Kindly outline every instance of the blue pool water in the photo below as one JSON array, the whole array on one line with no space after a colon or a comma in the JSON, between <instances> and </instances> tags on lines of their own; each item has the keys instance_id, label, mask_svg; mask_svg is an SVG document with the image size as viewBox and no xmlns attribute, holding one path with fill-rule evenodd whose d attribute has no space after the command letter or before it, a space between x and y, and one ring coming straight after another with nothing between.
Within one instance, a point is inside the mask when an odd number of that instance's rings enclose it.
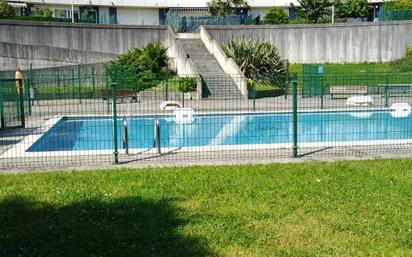
<instances>
[{"instance_id":1,"label":"blue pool water","mask_svg":"<svg viewBox=\"0 0 412 257\"><path fill-rule=\"evenodd\" d=\"M160 121L161 147L169 147L217 146L224 145L265 144L292 143L292 115L288 113L272 113L264 114L196 115L193 124L176 124L172 116L159 116ZM300 113L298 117L298 142L335 142L356 141L412 139L412 116L401 118L392 117L390 111L376 111L372 112L334 112ZM112 120L108 118L74 118L64 117L28 149L28 152L113 149L113 135ZM152 148L154 143L154 116L139 116L129 119L129 148ZM118 119L118 146L122 149L122 119Z\"/></svg>"}]
</instances>

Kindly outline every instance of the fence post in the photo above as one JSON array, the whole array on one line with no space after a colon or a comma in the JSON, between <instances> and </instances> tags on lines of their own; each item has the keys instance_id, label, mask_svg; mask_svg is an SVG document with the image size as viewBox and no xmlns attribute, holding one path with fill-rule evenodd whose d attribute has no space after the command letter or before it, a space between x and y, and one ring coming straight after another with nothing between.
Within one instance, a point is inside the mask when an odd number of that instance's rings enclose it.
<instances>
[{"instance_id":1,"label":"fence post","mask_svg":"<svg viewBox=\"0 0 412 257\"><path fill-rule=\"evenodd\" d=\"M23 80L21 79L18 80L19 88L19 97L20 111L21 127L24 128L25 128L25 118L24 103L24 99L23 84Z\"/></svg>"},{"instance_id":2,"label":"fence post","mask_svg":"<svg viewBox=\"0 0 412 257\"><path fill-rule=\"evenodd\" d=\"M289 62L287 58L286 63L286 72L285 77L284 92L284 99L287 99L288 92L289 78Z\"/></svg>"},{"instance_id":3,"label":"fence post","mask_svg":"<svg viewBox=\"0 0 412 257\"><path fill-rule=\"evenodd\" d=\"M3 102L3 97L2 88L0 85L0 122L1 128L5 128L4 109Z\"/></svg>"},{"instance_id":4,"label":"fence post","mask_svg":"<svg viewBox=\"0 0 412 257\"><path fill-rule=\"evenodd\" d=\"M298 157L298 123L297 104L297 99L298 89L297 91L298 82L297 73L294 73L293 78L293 113L292 117L293 119L293 144L292 148L293 152L293 156L294 158Z\"/></svg>"},{"instance_id":5,"label":"fence post","mask_svg":"<svg viewBox=\"0 0 412 257\"><path fill-rule=\"evenodd\" d=\"M71 74L72 76L72 80L71 78L72 84L72 99L75 99L75 73L74 68L70 69L72 70L72 74Z\"/></svg>"},{"instance_id":6,"label":"fence post","mask_svg":"<svg viewBox=\"0 0 412 257\"><path fill-rule=\"evenodd\" d=\"M56 76L57 85L57 93L59 94L61 90L60 89L60 73L58 68L57 73L57 78Z\"/></svg>"},{"instance_id":7,"label":"fence post","mask_svg":"<svg viewBox=\"0 0 412 257\"><path fill-rule=\"evenodd\" d=\"M324 107L324 88L323 77L320 78L321 82L320 80L321 84L320 82L321 86L321 90L320 88L321 92L320 92L321 94L320 95L321 109L325 108Z\"/></svg>"},{"instance_id":8,"label":"fence post","mask_svg":"<svg viewBox=\"0 0 412 257\"><path fill-rule=\"evenodd\" d=\"M252 83L252 91L253 107L253 111L256 111L256 85L254 81Z\"/></svg>"},{"instance_id":9,"label":"fence post","mask_svg":"<svg viewBox=\"0 0 412 257\"><path fill-rule=\"evenodd\" d=\"M168 101L168 77L166 74L166 80L165 84L166 88L165 93L165 100Z\"/></svg>"},{"instance_id":10,"label":"fence post","mask_svg":"<svg viewBox=\"0 0 412 257\"><path fill-rule=\"evenodd\" d=\"M32 112L31 103L31 90L35 90L33 89L32 88L32 63L30 63L29 68L29 78L27 79L27 83L28 101L29 114L30 116Z\"/></svg>"},{"instance_id":11,"label":"fence post","mask_svg":"<svg viewBox=\"0 0 412 257\"><path fill-rule=\"evenodd\" d=\"M113 154L114 156L114 164L118 164L118 150L117 131L117 119L116 100L116 83L112 82L111 84L112 92L112 101L113 119L113 134L114 150Z\"/></svg>"},{"instance_id":12,"label":"fence post","mask_svg":"<svg viewBox=\"0 0 412 257\"><path fill-rule=\"evenodd\" d=\"M92 67L92 79L93 93L93 98L96 98L96 94L95 81L95 74L94 67Z\"/></svg>"},{"instance_id":13,"label":"fence post","mask_svg":"<svg viewBox=\"0 0 412 257\"><path fill-rule=\"evenodd\" d=\"M385 101L385 106L387 109L389 100L388 90L389 80L389 76L387 75L386 74L385 79L384 91Z\"/></svg>"},{"instance_id":14,"label":"fence post","mask_svg":"<svg viewBox=\"0 0 412 257\"><path fill-rule=\"evenodd\" d=\"M105 72L105 80L106 92L108 92L109 88L109 75L107 69ZM110 99L111 98L107 97L107 114L110 114Z\"/></svg>"},{"instance_id":15,"label":"fence post","mask_svg":"<svg viewBox=\"0 0 412 257\"><path fill-rule=\"evenodd\" d=\"M77 68L78 82L78 91L79 101L80 105L82 103L81 100L81 84L80 69L80 65L77 66L78 70Z\"/></svg>"},{"instance_id":16,"label":"fence post","mask_svg":"<svg viewBox=\"0 0 412 257\"><path fill-rule=\"evenodd\" d=\"M160 136L161 138L160 131L160 122L157 116L154 120L154 143L157 148L157 153L160 154L161 154L161 141Z\"/></svg>"}]
</instances>

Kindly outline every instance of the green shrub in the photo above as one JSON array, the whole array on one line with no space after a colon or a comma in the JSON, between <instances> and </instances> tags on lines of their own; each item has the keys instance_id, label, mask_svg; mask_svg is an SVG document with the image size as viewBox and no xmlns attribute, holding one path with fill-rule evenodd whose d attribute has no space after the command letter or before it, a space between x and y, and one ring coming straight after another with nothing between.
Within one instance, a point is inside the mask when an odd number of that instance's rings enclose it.
<instances>
[{"instance_id":1,"label":"green shrub","mask_svg":"<svg viewBox=\"0 0 412 257\"><path fill-rule=\"evenodd\" d=\"M407 47L405 52L405 56L397 60L391 62L390 64L393 69L402 72L412 72L412 47Z\"/></svg>"},{"instance_id":2,"label":"green shrub","mask_svg":"<svg viewBox=\"0 0 412 257\"><path fill-rule=\"evenodd\" d=\"M275 45L268 41L256 41L249 38L241 37L234 39L224 46L223 49L227 56L234 59L237 64L246 77L250 78L256 74L269 73L284 74L286 71L286 61L280 57L278 48Z\"/></svg>"},{"instance_id":3,"label":"green shrub","mask_svg":"<svg viewBox=\"0 0 412 257\"><path fill-rule=\"evenodd\" d=\"M15 11L13 7L8 4L5 0L0 0L0 18L7 18L11 17L15 15Z\"/></svg>"},{"instance_id":4,"label":"green shrub","mask_svg":"<svg viewBox=\"0 0 412 257\"><path fill-rule=\"evenodd\" d=\"M52 18L47 17L35 16L15 16L10 19L17 20L23 20L40 21L45 21L62 22L71 22L71 19L67 18L58 18L50 17Z\"/></svg>"},{"instance_id":5,"label":"green shrub","mask_svg":"<svg viewBox=\"0 0 412 257\"><path fill-rule=\"evenodd\" d=\"M197 87L197 81L195 77L185 77L179 79L179 91L182 92L191 92L196 91Z\"/></svg>"},{"instance_id":6,"label":"green shrub","mask_svg":"<svg viewBox=\"0 0 412 257\"><path fill-rule=\"evenodd\" d=\"M280 8L276 7L274 7L269 10L269 11L265 16L263 20L264 22L264 24L287 24L289 20L288 21L288 16L284 10Z\"/></svg>"},{"instance_id":7,"label":"green shrub","mask_svg":"<svg viewBox=\"0 0 412 257\"><path fill-rule=\"evenodd\" d=\"M107 70L113 81L116 81L120 87L125 87L132 88L136 91L140 91L152 87L157 86L162 78L167 73L167 55L166 53L167 49L163 47L158 43L151 42L143 50L136 48L132 49L125 53L119 56L114 60L110 61L107 66Z\"/></svg>"},{"instance_id":8,"label":"green shrub","mask_svg":"<svg viewBox=\"0 0 412 257\"><path fill-rule=\"evenodd\" d=\"M367 16L368 14L369 7L368 2L367 0L345 0L340 4L338 5L337 12L337 16L341 18L362 18Z\"/></svg>"},{"instance_id":9,"label":"green shrub","mask_svg":"<svg viewBox=\"0 0 412 257\"><path fill-rule=\"evenodd\" d=\"M210 14L214 16L228 16L233 15L235 14L235 10L239 8L247 8L248 6L247 1L245 0L213 0L209 2L207 2Z\"/></svg>"},{"instance_id":10,"label":"green shrub","mask_svg":"<svg viewBox=\"0 0 412 257\"><path fill-rule=\"evenodd\" d=\"M385 2L384 5L385 10L412 10L412 0L400 0L398 1L393 1Z\"/></svg>"},{"instance_id":11,"label":"green shrub","mask_svg":"<svg viewBox=\"0 0 412 257\"><path fill-rule=\"evenodd\" d=\"M302 17L304 21L308 21L304 23L322 23L325 21L325 17L330 16L331 10L330 12L330 8L332 5L332 1L330 0L298 0L299 4L300 4L300 8L298 11L298 17Z\"/></svg>"},{"instance_id":12,"label":"green shrub","mask_svg":"<svg viewBox=\"0 0 412 257\"><path fill-rule=\"evenodd\" d=\"M312 23L305 17L303 17L298 15L296 19L292 20L289 21L289 24L307 24Z\"/></svg>"},{"instance_id":13,"label":"green shrub","mask_svg":"<svg viewBox=\"0 0 412 257\"><path fill-rule=\"evenodd\" d=\"M167 49L161 46L160 43L149 43L143 50L137 59L135 63L138 72L149 70L154 73L162 74L166 71L167 65Z\"/></svg>"},{"instance_id":14,"label":"green shrub","mask_svg":"<svg viewBox=\"0 0 412 257\"><path fill-rule=\"evenodd\" d=\"M37 10L32 12L30 15L32 17L40 17L45 18L43 19L49 21L53 20L52 13L52 11L48 8L41 8Z\"/></svg>"},{"instance_id":15,"label":"green shrub","mask_svg":"<svg viewBox=\"0 0 412 257\"><path fill-rule=\"evenodd\" d=\"M85 8L83 12L81 13L80 18L80 22L83 23L95 23L96 21L94 15L90 12L89 8Z\"/></svg>"}]
</instances>

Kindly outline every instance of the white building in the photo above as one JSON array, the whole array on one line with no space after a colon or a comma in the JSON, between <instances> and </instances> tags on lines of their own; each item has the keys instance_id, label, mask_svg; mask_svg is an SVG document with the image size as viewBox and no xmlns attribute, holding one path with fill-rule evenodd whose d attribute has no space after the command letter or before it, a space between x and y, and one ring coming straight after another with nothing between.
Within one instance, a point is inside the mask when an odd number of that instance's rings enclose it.
<instances>
[{"instance_id":1,"label":"white building","mask_svg":"<svg viewBox=\"0 0 412 257\"><path fill-rule=\"evenodd\" d=\"M129 0L39 0L10 0L7 2L16 7L22 9L22 14L27 14L39 8L46 7L52 10L54 17L63 18L72 18L72 12L74 15L74 19L78 20L85 8L88 8L93 14L97 23L113 23L133 25L155 25L164 24L167 10L175 10L187 15L202 15L207 13L208 9L206 0L143 0L139 1ZM248 3L251 8L248 12L257 15L264 15L267 10L274 6L282 7L293 18L295 14L293 6L298 6L297 0L249 0Z\"/></svg>"},{"instance_id":2,"label":"white building","mask_svg":"<svg viewBox=\"0 0 412 257\"><path fill-rule=\"evenodd\" d=\"M73 20L78 21L82 12L87 8L94 17L96 23L112 24L139 25L161 25L165 23L166 13L170 10L174 10L189 15L201 15L206 14L208 10L207 6L208 0L108 0L10 0L6 0L12 5L19 9L22 15L27 14L40 8L48 8L52 10L54 18L67 18L71 19L74 14ZM299 5L298 0L247 0L250 7L247 13L255 16L260 15L263 17L270 8L275 6L283 8L289 15L290 19L296 18L296 9ZM378 0L369 0L370 3L383 2Z\"/></svg>"}]
</instances>

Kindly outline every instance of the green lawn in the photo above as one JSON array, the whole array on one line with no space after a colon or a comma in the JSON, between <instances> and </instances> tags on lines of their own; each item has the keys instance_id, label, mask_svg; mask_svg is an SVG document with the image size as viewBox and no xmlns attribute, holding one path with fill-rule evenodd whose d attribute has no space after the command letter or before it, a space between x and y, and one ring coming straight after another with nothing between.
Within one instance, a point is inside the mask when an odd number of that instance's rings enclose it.
<instances>
[{"instance_id":1,"label":"green lawn","mask_svg":"<svg viewBox=\"0 0 412 257\"><path fill-rule=\"evenodd\" d=\"M327 74L339 73L356 74L374 73L379 72L387 72L394 73L392 72L398 73L398 71L392 69L389 63L356 63L354 64L351 63L347 64L318 64L324 66L324 73ZM303 64L291 64L289 70L291 74L295 72L302 75L303 69Z\"/></svg>"},{"instance_id":2,"label":"green lawn","mask_svg":"<svg viewBox=\"0 0 412 257\"><path fill-rule=\"evenodd\" d=\"M0 256L142 256L146 257L179 256L388 256L412 256L412 159L404 160L359 161L328 163L281 164L250 166L177 168L48 173L0 176Z\"/></svg>"},{"instance_id":3,"label":"green lawn","mask_svg":"<svg viewBox=\"0 0 412 257\"><path fill-rule=\"evenodd\" d=\"M255 86L256 86L256 90L258 91L262 91L278 89L281 88L277 85L271 85L264 83L256 83ZM249 90L252 90L252 87L249 87Z\"/></svg>"},{"instance_id":4,"label":"green lawn","mask_svg":"<svg viewBox=\"0 0 412 257\"><path fill-rule=\"evenodd\" d=\"M168 79L167 82L168 91L171 92L179 92L179 78L181 77L175 76ZM166 89L166 80L162 80L157 86L146 89L145 91L165 91Z\"/></svg>"},{"instance_id":5,"label":"green lawn","mask_svg":"<svg viewBox=\"0 0 412 257\"><path fill-rule=\"evenodd\" d=\"M329 87L335 85L345 85L364 86L375 87L379 86L383 87L386 83L391 84L412 84L412 72L401 72L393 69L389 63L361 63L359 64L323 64L324 68L324 74L322 83L324 87ZM297 73L299 78L299 86L302 86L303 76L303 64L294 64L290 66L290 74ZM306 77L308 81L312 81L313 77Z\"/></svg>"}]
</instances>

